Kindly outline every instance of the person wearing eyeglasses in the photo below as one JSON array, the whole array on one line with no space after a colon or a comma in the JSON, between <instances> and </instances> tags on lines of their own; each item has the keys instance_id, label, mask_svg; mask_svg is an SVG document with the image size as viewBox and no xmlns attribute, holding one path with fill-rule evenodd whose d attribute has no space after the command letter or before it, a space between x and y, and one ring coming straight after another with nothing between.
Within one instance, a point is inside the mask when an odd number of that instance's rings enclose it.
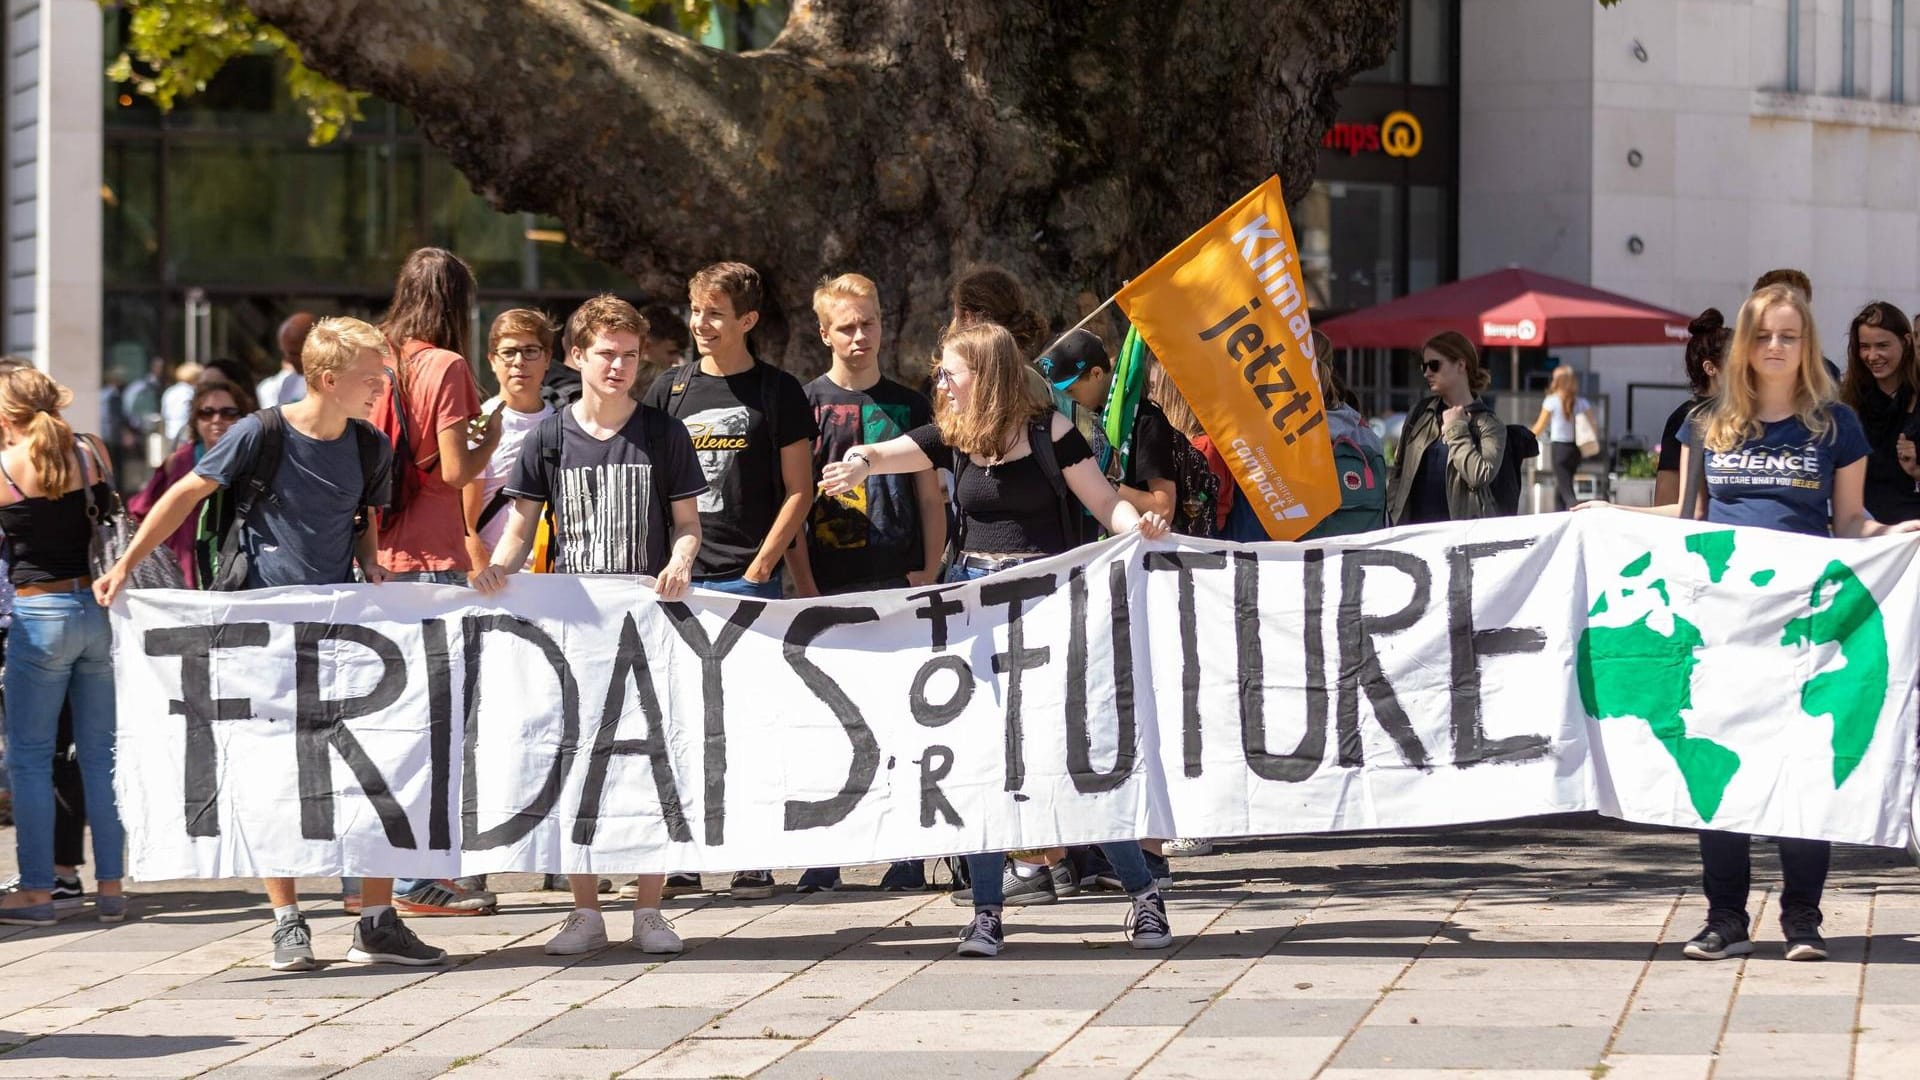
<instances>
[{"instance_id":1,"label":"person wearing eyeglasses","mask_svg":"<svg viewBox=\"0 0 1920 1080\"><path fill-rule=\"evenodd\" d=\"M1408 415L1388 481L1388 507L1393 525L1477 519L1501 515L1493 487L1506 451L1507 434L1505 426L1482 399L1492 377L1481 364L1476 347L1463 334L1447 330L1430 338L1422 348L1422 371L1430 393Z\"/></svg>"},{"instance_id":2,"label":"person wearing eyeglasses","mask_svg":"<svg viewBox=\"0 0 1920 1080\"><path fill-rule=\"evenodd\" d=\"M510 309L495 317L489 332L488 361L499 387L499 394L482 405L482 415L498 414L500 433L490 459L477 481L463 489L463 500L468 526L467 547L476 571L489 565L506 526L506 511L511 501L505 491L526 436L555 411L541 393L552 359L554 328L545 313L530 309Z\"/></svg>"},{"instance_id":3,"label":"person wearing eyeglasses","mask_svg":"<svg viewBox=\"0 0 1920 1080\"><path fill-rule=\"evenodd\" d=\"M204 375L195 385L189 411L188 438L153 474L143 489L127 501L128 512L137 520L145 518L176 483L191 475L202 457L218 443L239 419L256 411L254 398L247 389L217 374ZM199 588L197 550L198 520L189 518L163 542L180 564L187 587Z\"/></svg>"}]
</instances>

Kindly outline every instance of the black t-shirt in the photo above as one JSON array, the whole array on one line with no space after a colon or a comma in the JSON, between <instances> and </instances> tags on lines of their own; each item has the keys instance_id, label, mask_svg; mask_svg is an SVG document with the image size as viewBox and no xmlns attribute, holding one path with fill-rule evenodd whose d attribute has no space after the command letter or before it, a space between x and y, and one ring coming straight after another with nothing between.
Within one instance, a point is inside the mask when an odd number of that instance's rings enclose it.
<instances>
[{"instance_id":1,"label":"black t-shirt","mask_svg":"<svg viewBox=\"0 0 1920 1080\"><path fill-rule=\"evenodd\" d=\"M910 474L869 476L861 486L841 496L817 496L809 515L806 538L815 581L822 591L833 591L850 585L901 578L925 565L914 476ZM814 442L813 471L817 477L826 464L839 461L854 446L882 442L932 422L932 410L926 398L885 377L868 390L845 390L823 374L804 388L819 433Z\"/></svg>"},{"instance_id":2,"label":"black t-shirt","mask_svg":"<svg viewBox=\"0 0 1920 1080\"><path fill-rule=\"evenodd\" d=\"M1920 485L1899 466L1896 449L1897 441L1901 434L1920 444L1920 413L1910 412L1913 397L1904 390L1896 396L1885 395L1876 385L1869 385L1858 412L1870 448L1864 486L1864 505L1876 520L1893 523L1920 518Z\"/></svg>"},{"instance_id":3,"label":"black t-shirt","mask_svg":"<svg viewBox=\"0 0 1920 1080\"><path fill-rule=\"evenodd\" d=\"M1119 480L1122 485L1139 490L1147 490L1150 482L1156 480L1178 482L1178 469L1175 440L1185 438L1173 426L1159 406L1150 400L1142 398L1136 412L1127 467Z\"/></svg>"},{"instance_id":4,"label":"black t-shirt","mask_svg":"<svg viewBox=\"0 0 1920 1080\"><path fill-rule=\"evenodd\" d=\"M1665 422L1659 444L1657 471L1679 471L1681 464L1682 427L1693 410L1709 400L1706 396L1695 395L1674 410Z\"/></svg>"},{"instance_id":5,"label":"black t-shirt","mask_svg":"<svg viewBox=\"0 0 1920 1080\"><path fill-rule=\"evenodd\" d=\"M1444 438L1437 437L1427 447L1417 468L1405 516L1399 524L1412 524L1450 521L1450 508L1447 495L1448 447Z\"/></svg>"},{"instance_id":6,"label":"black t-shirt","mask_svg":"<svg viewBox=\"0 0 1920 1080\"><path fill-rule=\"evenodd\" d=\"M557 474L551 481L541 457L539 430L524 440L506 491L509 496L551 504L554 518L555 572L575 574L657 574L670 558L673 501L693 497L708 490L685 425L655 409L640 405L619 431L604 441L584 431L568 407L541 423L560 425L561 450Z\"/></svg>"},{"instance_id":7,"label":"black t-shirt","mask_svg":"<svg viewBox=\"0 0 1920 1080\"><path fill-rule=\"evenodd\" d=\"M1059 495L1035 458L1030 454L991 467L970 462L958 470L955 497L961 517L965 551L995 554L1055 554L1071 550L1080 540L1064 535ZM1055 458L1062 472L1093 455L1081 432L1069 426L1067 432L1052 443ZM960 454L946 447L936 426L929 424L906 433L937 466L951 454L956 460Z\"/></svg>"},{"instance_id":8,"label":"black t-shirt","mask_svg":"<svg viewBox=\"0 0 1920 1080\"><path fill-rule=\"evenodd\" d=\"M703 540L694 575L695 581L738 577L746 571L772 527L785 493L779 469L779 448L797 442L811 443L817 433L805 393L795 377L760 361L739 375L717 376L702 373L697 362L668 371L656 379L642 401L684 421L709 489L699 497Z\"/></svg>"}]
</instances>

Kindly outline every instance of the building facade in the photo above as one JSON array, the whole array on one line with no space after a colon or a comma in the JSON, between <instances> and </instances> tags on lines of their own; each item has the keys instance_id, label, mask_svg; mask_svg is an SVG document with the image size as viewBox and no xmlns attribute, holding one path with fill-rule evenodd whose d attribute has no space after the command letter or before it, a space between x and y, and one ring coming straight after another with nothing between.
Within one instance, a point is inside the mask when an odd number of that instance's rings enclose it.
<instances>
[{"instance_id":1,"label":"building facade","mask_svg":"<svg viewBox=\"0 0 1920 1080\"><path fill-rule=\"evenodd\" d=\"M1386 65L1355 78L1320 149L1318 176L1294 207L1303 276L1316 317L1325 318L1514 263L1691 313L1712 304L1732 316L1757 273L1781 265L1807 271L1828 355L1844 363L1844 329L1861 304L1883 298L1912 311L1920 296L1920 0L1625 0L1609 8L1588 0L1402 0L1400 39ZM264 55L233 62L204 93L164 116L100 74L119 49L120 14L88 0L1 0L0 49L7 66L6 244L0 250L6 348L30 354L76 390L85 410L102 380L130 380L152 361L229 357L269 368L274 327L292 310L377 314L401 256L422 243L451 247L473 262L484 297L478 320L509 304L539 303L561 313L595 291L630 287L623 275L572 250L556 220L492 211L395 105L372 100L350 134L328 147L309 147L305 117L287 99L277 60ZM1520 412L1557 362L1581 368L1613 435L1650 439L1683 389L1677 347L1536 350L1524 356L1519 386L1495 363L1495 392ZM1373 413L1403 410L1420 392L1408 353L1348 357L1348 376ZM757 48L779 31L784 4L730 16L708 38L718 47Z\"/></svg>"}]
</instances>

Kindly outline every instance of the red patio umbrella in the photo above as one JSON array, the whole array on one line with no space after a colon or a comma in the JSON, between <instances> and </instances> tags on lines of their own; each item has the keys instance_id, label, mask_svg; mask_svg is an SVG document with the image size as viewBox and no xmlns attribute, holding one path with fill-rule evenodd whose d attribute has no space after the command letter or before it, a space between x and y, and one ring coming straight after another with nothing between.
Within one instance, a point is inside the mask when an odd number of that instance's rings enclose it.
<instances>
[{"instance_id":1,"label":"red patio umbrella","mask_svg":"<svg viewBox=\"0 0 1920 1080\"><path fill-rule=\"evenodd\" d=\"M1543 346L1653 345L1687 341L1689 316L1575 282L1515 266L1436 287L1330 320L1319 326L1338 348L1416 348L1435 333L1457 329L1479 346L1509 346L1512 385L1519 386L1519 348Z\"/></svg>"},{"instance_id":2,"label":"red patio umbrella","mask_svg":"<svg viewBox=\"0 0 1920 1080\"><path fill-rule=\"evenodd\" d=\"M1444 330L1459 330L1478 345L1522 347L1668 344L1687 341L1689 316L1571 281L1515 266L1436 287L1327 321L1319 326L1339 348L1416 348L1429 337Z\"/></svg>"}]
</instances>

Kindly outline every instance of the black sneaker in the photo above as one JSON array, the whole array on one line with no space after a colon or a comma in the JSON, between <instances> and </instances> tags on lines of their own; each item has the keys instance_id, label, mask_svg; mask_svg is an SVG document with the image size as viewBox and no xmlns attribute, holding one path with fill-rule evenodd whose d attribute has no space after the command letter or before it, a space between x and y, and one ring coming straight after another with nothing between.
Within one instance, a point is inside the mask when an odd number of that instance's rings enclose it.
<instances>
[{"instance_id":1,"label":"black sneaker","mask_svg":"<svg viewBox=\"0 0 1920 1080\"><path fill-rule=\"evenodd\" d=\"M56 876L51 892L52 901L58 909L64 910L84 905L86 894L82 882L77 876L69 879Z\"/></svg>"},{"instance_id":2,"label":"black sneaker","mask_svg":"<svg viewBox=\"0 0 1920 1080\"><path fill-rule=\"evenodd\" d=\"M543 878L542 891L571 892L571 882L566 874L545 874ZM613 885L610 879L602 877L597 880L596 889L597 894L607 894L613 892Z\"/></svg>"},{"instance_id":3,"label":"black sneaker","mask_svg":"<svg viewBox=\"0 0 1920 1080\"><path fill-rule=\"evenodd\" d=\"M1827 959L1828 953L1825 940L1818 931L1824 917L1817 907L1798 907L1782 912L1780 923L1786 941L1785 958L1791 961L1818 961Z\"/></svg>"},{"instance_id":4,"label":"black sneaker","mask_svg":"<svg viewBox=\"0 0 1920 1080\"><path fill-rule=\"evenodd\" d=\"M1061 897L1077 896L1080 890L1078 876L1070 859L1064 860L1049 867L1049 873L1056 896Z\"/></svg>"},{"instance_id":5,"label":"black sneaker","mask_svg":"<svg viewBox=\"0 0 1920 1080\"><path fill-rule=\"evenodd\" d=\"M729 892L734 899L764 899L773 896L775 892L775 883L770 870L736 872L732 877Z\"/></svg>"},{"instance_id":6,"label":"black sneaker","mask_svg":"<svg viewBox=\"0 0 1920 1080\"><path fill-rule=\"evenodd\" d=\"M362 916L356 924L353 943L347 954L348 961L359 963L387 963L414 966L429 966L443 963L447 955L444 950L425 945L398 917L395 911L390 908L373 917Z\"/></svg>"},{"instance_id":7,"label":"black sneaker","mask_svg":"<svg viewBox=\"0 0 1920 1080\"><path fill-rule=\"evenodd\" d=\"M970 957L991 957L999 955L1003 944L1003 926L1000 913L990 910L977 910L972 920L961 935L961 939L956 951L958 955Z\"/></svg>"},{"instance_id":8,"label":"black sneaker","mask_svg":"<svg viewBox=\"0 0 1920 1080\"><path fill-rule=\"evenodd\" d=\"M311 932L303 916L296 914L277 923L272 936L275 951L270 966L272 970L286 972L309 971L317 967L311 944Z\"/></svg>"},{"instance_id":9,"label":"black sneaker","mask_svg":"<svg viewBox=\"0 0 1920 1080\"><path fill-rule=\"evenodd\" d=\"M922 860L906 860L891 864L881 880L879 887L882 891L897 892L920 891L927 887L925 864Z\"/></svg>"},{"instance_id":10,"label":"black sneaker","mask_svg":"<svg viewBox=\"0 0 1920 1080\"><path fill-rule=\"evenodd\" d=\"M1133 899L1126 927L1126 932L1134 949L1149 950L1165 948L1174 942L1164 900L1156 889Z\"/></svg>"},{"instance_id":11,"label":"black sneaker","mask_svg":"<svg viewBox=\"0 0 1920 1080\"><path fill-rule=\"evenodd\" d=\"M810 868L802 873L796 887L796 892L803 894L837 891L841 884L841 874L837 867Z\"/></svg>"},{"instance_id":12,"label":"black sneaker","mask_svg":"<svg viewBox=\"0 0 1920 1080\"><path fill-rule=\"evenodd\" d=\"M701 892L703 887L699 874L678 873L669 875L664 882L663 897L672 897Z\"/></svg>"},{"instance_id":13,"label":"black sneaker","mask_svg":"<svg viewBox=\"0 0 1920 1080\"><path fill-rule=\"evenodd\" d=\"M1744 912L1710 911L1706 924L1683 948L1684 956L1699 960L1716 960L1751 954L1753 947L1749 935Z\"/></svg>"},{"instance_id":14,"label":"black sneaker","mask_svg":"<svg viewBox=\"0 0 1920 1080\"><path fill-rule=\"evenodd\" d=\"M1058 899L1050 872L1045 867L1033 867L1010 859L1003 873L1003 905L1052 904ZM959 907L974 904L973 890L969 888L954 892L951 896L952 902Z\"/></svg>"}]
</instances>

